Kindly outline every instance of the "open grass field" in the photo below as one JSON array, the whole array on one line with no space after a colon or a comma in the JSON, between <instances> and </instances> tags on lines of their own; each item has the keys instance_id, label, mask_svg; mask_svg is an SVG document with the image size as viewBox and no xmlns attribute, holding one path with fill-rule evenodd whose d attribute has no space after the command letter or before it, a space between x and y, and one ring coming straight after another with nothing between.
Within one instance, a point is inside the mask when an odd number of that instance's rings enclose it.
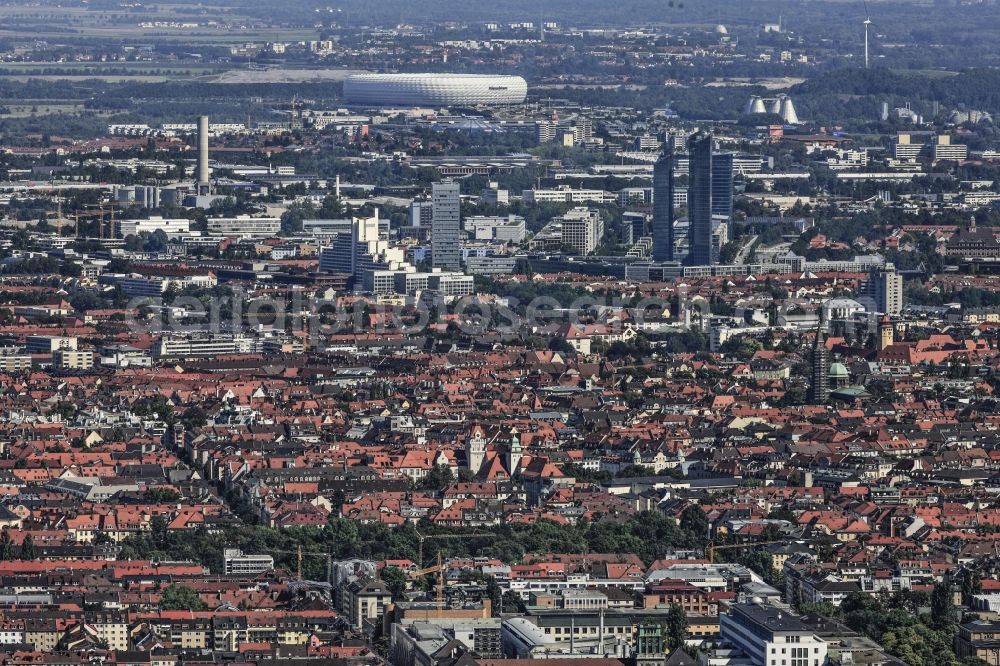
<instances>
[{"instance_id":1,"label":"open grass field","mask_svg":"<svg viewBox=\"0 0 1000 666\"><path fill-rule=\"evenodd\" d=\"M231 68L220 64L206 65L195 63L174 64L170 63L139 62L11 62L0 64L0 81L55 80L77 81L96 80L108 83L131 82L158 82L191 79L210 79L224 74L229 70L240 66L234 63Z\"/></svg>"},{"instance_id":2,"label":"open grass field","mask_svg":"<svg viewBox=\"0 0 1000 666\"><path fill-rule=\"evenodd\" d=\"M344 80L349 74L362 73L365 70L318 68L279 68L275 67L261 70L233 69L211 79L216 83L239 84L276 83L340 82Z\"/></svg>"},{"instance_id":3,"label":"open grass field","mask_svg":"<svg viewBox=\"0 0 1000 666\"><path fill-rule=\"evenodd\" d=\"M69 114L83 111L85 107L81 104L54 104L50 102L43 102L34 104L24 103L26 104L8 103L4 104L11 112L4 117L15 118L20 118L44 115Z\"/></svg>"},{"instance_id":4,"label":"open grass field","mask_svg":"<svg viewBox=\"0 0 1000 666\"><path fill-rule=\"evenodd\" d=\"M31 37L36 40L64 43L79 40L109 40L113 42L124 40L135 40L153 44L174 42L218 44L237 44L246 42L291 41L313 40L318 38L318 31L311 27L296 28L260 26L257 22L247 19L231 8L213 7L200 4L155 5L143 7L141 11L96 10L80 7L31 7L0 5L0 37L23 38L29 25ZM198 24L195 28L165 25L141 25L156 23L179 23Z\"/></svg>"},{"instance_id":5,"label":"open grass field","mask_svg":"<svg viewBox=\"0 0 1000 666\"><path fill-rule=\"evenodd\" d=\"M33 31L32 35L35 39L57 43L62 43L85 39L86 40L101 39L118 41L124 39L152 44L160 43L183 42L187 44L202 43L213 45L228 44L257 43L274 41L283 42L309 41L318 39L319 33L312 29L291 30L287 29L243 29L220 27L215 29L207 27L187 28L143 27L136 26L92 27L81 26L70 31ZM15 38L23 38L24 34L22 30L3 26L0 18L0 37Z\"/></svg>"},{"instance_id":6,"label":"open grass field","mask_svg":"<svg viewBox=\"0 0 1000 666\"><path fill-rule=\"evenodd\" d=\"M705 84L708 87L754 86L761 86L769 90L783 90L806 81L801 77L779 77L757 78L748 78L728 77L723 79L719 79Z\"/></svg>"},{"instance_id":7,"label":"open grass field","mask_svg":"<svg viewBox=\"0 0 1000 666\"><path fill-rule=\"evenodd\" d=\"M189 63L181 64L146 62L14 62L0 64L0 81L56 80L75 81L97 80L108 83L133 82L153 82L195 80L206 82L233 84L334 82L341 81L347 76L364 70L312 67L269 67L249 69L241 62L234 62L228 65Z\"/></svg>"},{"instance_id":8,"label":"open grass field","mask_svg":"<svg viewBox=\"0 0 1000 666\"><path fill-rule=\"evenodd\" d=\"M903 75L915 75L922 76L933 79L942 79L957 76L960 72L953 71L929 69L893 69L892 72Z\"/></svg>"},{"instance_id":9,"label":"open grass field","mask_svg":"<svg viewBox=\"0 0 1000 666\"><path fill-rule=\"evenodd\" d=\"M164 75L158 76L126 75L17 75L4 78L8 80L22 82L26 82L30 80L79 82L88 81L99 81L105 83L140 82L145 83L153 83L177 80L179 77Z\"/></svg>"},{"instance_id":10,"label":"open grass field","mask_svg":"<svg viewBox=\"0 0 1000 666\"><path fill-rule=\"evenodd\" d=\"M187 73L198 74L218 73L227 68L217 64L209 65L197 63L187 63L179 64L148 62L120 62L116 61L100 62L64 62L53 61L49 62L0 62L0 75L21 73L25 74L40 73L47 69L70 70L77 70L83 73L90 70L108 70L113 69L124 74L146 74L154 71L179 74Z\"/></svg>"}]
</instances>

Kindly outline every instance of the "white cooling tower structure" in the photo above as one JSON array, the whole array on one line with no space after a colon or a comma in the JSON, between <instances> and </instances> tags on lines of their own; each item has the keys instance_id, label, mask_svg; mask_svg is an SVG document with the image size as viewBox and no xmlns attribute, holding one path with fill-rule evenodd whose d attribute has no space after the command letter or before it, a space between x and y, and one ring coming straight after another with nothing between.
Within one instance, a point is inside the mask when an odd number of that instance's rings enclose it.
<instances>
[{"instance_id":1,"label":"white cooling tower structure","mask_svg":"<svg viewBox=\"0 0 1000 666\"><path fill-rule=\"evenodd\" d=\"M760 97L752 96L749 101L746 108L745 113L750 114L763 114L767 112L763 101Z\"/></svg>"},{"instance_id":2,"label":"white cooling tower structure","mask_svg":"<svg viewBox=\"0 0 1000 666\"><path fill-rule=\"evenodd\" d=\"M792 100L790 97L786 97L781 100L780 109L780 114L784 123L791 125L799 124L799 120Z\"/></svg>"},{"instance_id":3,"label":"white cooling tower structure","mask_svg":"<svg viewBox=\"0 0 1000 666\"><path fill-rule=\"evenodd\" d=\"M773 114L781 117L783 123L791 125L800 124L792 99L784 94L774 97L760 97L755 95L750 97L744 110L744 114Z\"/></svg>"},{"instance_id":4,"label":"white cooling tower structure","mask_svg":"<svg viewBox=\"0 0 1000 666\"><path fill-rule=\"evenodd\" d=\"M198 123L198 143L197 188L198 194L209 194L211 189L209 172L209 120L207 116L200 116Z\"/></svg>"}]
</instances>

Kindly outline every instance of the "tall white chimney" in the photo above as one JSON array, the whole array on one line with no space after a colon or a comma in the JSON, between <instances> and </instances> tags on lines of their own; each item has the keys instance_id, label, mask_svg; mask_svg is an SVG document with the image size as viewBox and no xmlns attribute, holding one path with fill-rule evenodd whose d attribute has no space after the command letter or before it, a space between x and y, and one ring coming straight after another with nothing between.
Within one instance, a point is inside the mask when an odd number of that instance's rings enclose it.
<instances>
[{"instance_id":1,"label":"tall white chimney","mask_svg":"<svg viewBox=\"0 0 1000 666\"><path fill-rule=\"evenodd\" d=\"M200 194L208 194L210 187L209 164L209 121L208 116L200 116L198 123L198 156L197 187Z\"/></svg>"}]
</instances>

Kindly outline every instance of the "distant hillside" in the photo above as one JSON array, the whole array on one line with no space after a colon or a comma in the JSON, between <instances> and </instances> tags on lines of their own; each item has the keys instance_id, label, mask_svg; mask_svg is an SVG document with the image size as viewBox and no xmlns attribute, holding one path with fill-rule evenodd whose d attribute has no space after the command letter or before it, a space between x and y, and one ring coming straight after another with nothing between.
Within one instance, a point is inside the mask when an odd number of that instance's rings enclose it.
<instances>
[{"instance_id":1,"label":"distant hillside","mask_svg":"<svg viewBox=\"0 0 1000 666\"><path fill-rule=\"evenodd\" d=\"M964 70L953 76L930 75L918 72L901 72L878 68L868 70L858 69L838 70L824 73L792 88L791 92L800 102L811 106L809 118L821 117L824 110L837 118L836 105L862 102L873 109L883 100L899 105L908 102L919 112L927 114L931 103L936 101L945 109L969 109L984 110L995 114L1000 113L1000 71L992 69L972 69Z\"/></svg>"},{"instance_id":2,"label":"distant hillside","mask_svg":"<svg viewBox=\"0 0 1000 666\"><path fill-rule=\"evenodd\" d=\"M734 22L755 24L774 19L783 11L788 15L798 12L820 9L827 5L860 4L857 0L822 0L807 4L782 0L675 0L672 4L667 0L623 0L612 3L601 0L474 0L348 0L292 0L282 3L264 3L257 0L214 0L208 3L180 0L161 0L143 4L147 7L162 6L200 8L207 4L210 11L227 8L239 8L240 13L264 17L285 16L303 18L325 16L329 8L339 9L339 16L354 23L363 23L447 21L557 21L564 24L594 25L634 25L640 23L703 23ZM90 0L86 6L95 9L116 9L121 3L117 0ZM66 6L65 0L43 0L40 4ZM18 4L17 0L0 0L0 4Z\"/></svg>"}]
</instances>

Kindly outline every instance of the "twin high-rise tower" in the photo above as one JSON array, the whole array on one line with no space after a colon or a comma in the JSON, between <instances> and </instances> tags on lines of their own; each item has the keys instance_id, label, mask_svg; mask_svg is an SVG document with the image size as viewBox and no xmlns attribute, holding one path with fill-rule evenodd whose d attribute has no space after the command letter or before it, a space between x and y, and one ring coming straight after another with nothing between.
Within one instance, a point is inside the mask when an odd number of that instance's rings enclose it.
<instances>
[{"instance_id":1,"label":"twin high-rise tower","mask_svg":"<svg viewBox=\"0 0 1000 666\"><path fill-rule=\"evenodd\" d=\"M691 265L713 265L712 238L713 142L711 135L696 134L688 140L689 164L688 201L689 247L687 263Z\"/></svg>"},{"instance_id":2,"label":"twin high-rise tower","mask_svg":"<svg viewBox=\"0 0 1000 666\"><path fill-rule=\"evenodd\" d=\"M688 219L688 252L686 263L693 265L712 265L718 262L718 249L713 241L715 218L731 219L733 208L733 155L729 153L714 153L711 134L698 133L688 139L689 172L687 197ZM676 239L674 233L674 194L675 186L673 173L675 162L672 139L668 136L664 150L654 167L653 180L653 260L659 262L676 260Z\"/></svg>"},{"instance_id":3,"label":"twin high-rise tower","mask_svg":"<svg viewBox=\"0 0 1000 666\"><path fill-rule=\"evenodd\" d=\"M671 136L667 135L663 151L654 166L653 175L653 211L652 234L653 241L652 256L655 261L662 262L673 260L675 249L673 204L674 190L674 163L673 140Z\"/></svg>"}]
</instances>

